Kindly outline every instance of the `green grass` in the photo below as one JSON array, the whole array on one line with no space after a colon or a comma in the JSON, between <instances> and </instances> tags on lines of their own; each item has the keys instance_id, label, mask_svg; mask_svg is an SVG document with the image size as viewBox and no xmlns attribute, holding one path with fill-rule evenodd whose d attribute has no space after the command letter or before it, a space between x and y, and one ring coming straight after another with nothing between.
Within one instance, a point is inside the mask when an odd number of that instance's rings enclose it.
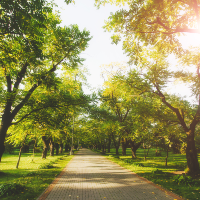
<instances>
[{"instance_id":1,"label":"green grass","mask_svg":"<svg viewBox=\"0 0 200 200\"><path fill-rule=\"evenodd\" d=\"M16 169L16 166L18 158L17 154L12 155L8 154L4 154L1 161L0 166L0 186L4 185L4 188L9 187L6 184L12 185L14 193L11 195L5 195L2 197L0 197L1 200L14 200L18 199L23 200L31 200L36 199L60 173L70 160L72 159L73 155L69 156L65 153L58 155L52 157L48 155L46 159L41 159L41 153L35 153L34 158L31 153L22 153L18 169ZM24 186L24 189L19 191L20 190L15 190L16 185ZM44 166L47 166L47 169L44 169Z\"/></svg>"},{"instance_id":2,"label":"green grass","mask_svg":"<svg viewBox=\"0 0 200 200\"><path fill-rule=\"evenodd\" d=\"M198 177L194 179L190 177L179 175L174 175L173 172L176 171L183 171L187 168L186 156L179 154L173 154L169 151L168 164L167 168L165 165L165 161L166 153L161 151L161 156L155 156L155 149L150 149L145 162L144 159L144 149L138 149L136 153L138 158L132 159L131 153L131 149L127 149L126 156L121 156L121 149L119 149L119 158L116 158L115 149L111 149L111 153L106 153L105 157L114 162L124 167L129 170L134 172L143 177L168 190L173 192L186 199L193 200L200 199L200 178ZM99 153L100 151L95 150ZM200 155L199 158L200 160Z\"/></svg>"}]
</instances>

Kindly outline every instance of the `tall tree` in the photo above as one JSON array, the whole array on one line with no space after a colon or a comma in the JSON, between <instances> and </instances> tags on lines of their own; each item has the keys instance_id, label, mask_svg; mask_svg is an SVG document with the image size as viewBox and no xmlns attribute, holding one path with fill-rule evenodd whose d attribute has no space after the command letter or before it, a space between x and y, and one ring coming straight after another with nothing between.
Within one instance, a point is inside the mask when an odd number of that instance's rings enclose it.
<instances>
[{"instance_id":1,"label":"tall tree","mask_svg":"<svg viewBox=\"0 0 200 200\"><path fill-rule=\"evenodd\" d=\"M1 2L1 25L0 32L2 33L0 37L0 44L2 49L1 56L1 65L0 72L5 76L1 77L2 87L0 96L1 100L1 110L0 143L0 158L1 158L5 149L4 144L6 134L8 129L17 116L19 112L27 103L31 96L37 89L43 85L52 85L56 80L55 72L60 64L64 63L64 67L71 68L77 67L77 64L81 62L79 55L86 47L89 40L89 32L79 30L77 25L66 27L58 26L61 22L58 15L52 13L52 7L45 2L47 1L19 1L10 1L10 4L6 1ZM69 3L71 1L65 1Z\"/></svg>"},{"instance_id":2,"label":"tall tree","mask_svg":"<svg viewBox=\"0 0 200 200\"><path fill-rule=\"evenodd\" d=\"M118 11L110 16L104 28L109 31L113 30L115 33L112 38L114 43L118 43L122 36L124 37L123 48L130 57L130 63L141 64L147 68L150 66L149 75L152 74L151 79L154 89L155 94L159 96L162 102L175 113L187 136L187 144L186 155L189 172L195 174L199 173L199 166L195 144L195 127L200 121L200 102L196 109L195 114L191 114L192 119L189 124L186 123L185 118L185 114L179 108L168 101L167 97L161 89L165 82L170 76L169 68L166 68L166 55L173 54L180 58L185 55L185 51L179 41L178 36L184 33L200 33L199 29L200 27L200 2L196 0L186 1L184 0L180 1L168 0L170 1L158 0L153 1L149 0L135 0L129 1L125 0L123 1L113 0L109 1L105 0L96 0L97 5L99 6L103 3L112 3L117 4L126 3L127 7ZM200 77L199 74L199 50L195 52L195 57L190 56L190 62L197 67L197 74L189 77L189 79L195 81L195 89L199 86ZM178 77L183 79L186 77L186 73L177 73ZM146 55L150 55L148 59L144 59ZM199 90L196 90L196 95L199 95ZM144 46L147 46L147 51L144 50ZM160 56L156 51L162 53ZM155 48L155 51L151 51L152 48ZM147 61L145 64L144 60ZM158 60L156 56L160 59Z\"/></svg>"}]
</instances>

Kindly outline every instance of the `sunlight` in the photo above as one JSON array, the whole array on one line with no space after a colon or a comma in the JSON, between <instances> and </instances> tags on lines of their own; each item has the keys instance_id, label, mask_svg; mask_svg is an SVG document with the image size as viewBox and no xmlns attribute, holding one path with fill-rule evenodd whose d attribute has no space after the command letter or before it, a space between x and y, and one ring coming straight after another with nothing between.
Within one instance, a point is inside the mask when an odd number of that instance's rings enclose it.
<instances>
[{"instance_id":1,"label":"sunlight","mask_svg":"<svg viewBox=\"0 0 200 200\"><path fill-rule=\"evenodd\" d=\"M200 34L194 33L185 33L185 34L179 37L180 41L185 49L187 49L193 46L194 47L196 47L200 45Z\"/></svg>"}]
</instances>

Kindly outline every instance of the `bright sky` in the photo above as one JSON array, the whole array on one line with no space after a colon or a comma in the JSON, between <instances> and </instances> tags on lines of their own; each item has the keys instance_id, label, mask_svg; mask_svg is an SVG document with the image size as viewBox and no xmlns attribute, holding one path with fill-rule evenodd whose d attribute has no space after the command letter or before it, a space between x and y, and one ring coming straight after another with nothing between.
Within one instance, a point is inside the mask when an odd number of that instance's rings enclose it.
<instances>
[{"instance_id":1,"label":"bright sky","mask_svg":"<svg viewBox=\"0 0 200 200\"><path fill-rule=\"evenodd\" d=\"M55 0L58 5L58 9L61 13L62 24L67 26L71 24L77 24L81 30L85 29L89 31L92 37L93 37L89 43L89 47L83 52L81 56L87 60L83 63L87 68L92 76L88 76L87 79L88 83L94 88L101 88L103 81L101 77L101 71L100 66L104 64L109 64L112 62L127 62L128 58L123 54L122 46L121 44L117 45L111 44L111 38L110 40L111 33L105 32L103 28L104 22L109 17L110 13L119 10L119 7L112 6L108 4L104 7L97 9L94 5L94 0L75 0L75 5L71 4L67 5L63 0ZM200 45L200 34L188 34L188 37L183 37L182 41L185 47L192 45ZM178 93L182 96L187 95L188 101L190 98L189 90L184 86L177 85L170 91L173 93ZM83 90L87 93L91 93L90 90L85 87L84 86ZM171 63L174 63L173 59Z\"/></svg>"},{"instance_id":2,"label":"bright sky","mask_svg":"<svg viewBox=\"0 0 200 200\"><path fill-rule=\"evenodd\" d=\"M58 9L61 13L62 24L67 26L71 24L77 24L80 30L86 29L86 30L90 31L90 35L93 37L89 43L88 49L82 53L81 57L86 59L83 64L87 67L91 76L87 77L88 83L93 87L91 88L101 87L103 80L100 76L101 75L100 66L104 64L109 64L112 62L119 62L128 61L128 58L123 54L122 45L117 45L111 44L111 33L104 32L103 28L104 22L109 16L111 12L115 12L120 8L113 6L107 5L98 9L94 5L95 0L76 0L75 5L71 4L67 5L63 0L55 0L58 5ZM92 93L88 89L84 88L85 93Z\"/></svg>"}]
</instances>

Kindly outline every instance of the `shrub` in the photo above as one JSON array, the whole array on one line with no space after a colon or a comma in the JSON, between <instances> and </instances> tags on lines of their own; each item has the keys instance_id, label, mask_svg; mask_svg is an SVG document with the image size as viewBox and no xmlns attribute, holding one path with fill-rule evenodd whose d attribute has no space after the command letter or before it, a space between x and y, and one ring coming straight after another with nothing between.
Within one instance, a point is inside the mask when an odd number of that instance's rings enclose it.
<instances>
[{"instance_id":1,"label":"shrub","mask_svg":"<svg viewBox=\"0 0 200 200\"><path fill-rule=\"evenodd\" d=\"M124 162L127 163L135 165L136 166L143 167L145 166L141 163L138 163L131 159L124 159Z\"/></svg>"},{"instance_id":2,"label":"shrub","mask_svg":"<svg viewBox=\"0 0 200 200\"><path fill-rule=\"evenodd\" d=\"M18 194L22 192L22 190L23 192L25 188L26 187L20 184L14 183L10 183L12 184L1 184L0 187L0 197L4 196L8 195L6 196Z\"/></svg>"},{"instance_id":3,"label":"shrub","mask_svg":"<svg viewBox=\"0 0 200 200\"><path fill-rule=\"evenodd\" d=\"M195 185L195 180L192 179L192 177L183 175L175 175L177 176L173 177L173 181L178 184L181 184L189 186L194 185Z\"/></svg>"},{"instance_id":4,"label":"shrub","mask_svg":"<svg viewBox=\"0 0 200 200\"><path fill-rule=\"evenodd\" d=\"M151 171L153 172L151 173L156 174L163 174L164 172L162 170L156 169Z\"/></svg>"},{"instance_id":5,"label":"shrub","mask_svg":"<svg viewBox=\"0 0 200 200\"><path fill-rule=\"evenodd\" d=\"M38 169L49 169L54 167L53 164L53 162L51 161L48 163L44 163L39 166Z\"/></svg>"},{"instance_id":6,"label":"shrub","mask_svg":"<svg viewBox=\"0 0 200 200\"><path fill-rule=\"evenodd\" d=\"M136 166L143 167L145 166L141 163L132 163Z\"/></svg>"},{"instance_id":7,"label":"shrub","mask_svg":"<svg viewBox=\"0 0 200 200\"><path fill-rule=\"evenodd\" d=\"M134 160L130 159L124 159L125 164L126 163L133 164L134 162Z\"/></svg>"}]
</instances>

